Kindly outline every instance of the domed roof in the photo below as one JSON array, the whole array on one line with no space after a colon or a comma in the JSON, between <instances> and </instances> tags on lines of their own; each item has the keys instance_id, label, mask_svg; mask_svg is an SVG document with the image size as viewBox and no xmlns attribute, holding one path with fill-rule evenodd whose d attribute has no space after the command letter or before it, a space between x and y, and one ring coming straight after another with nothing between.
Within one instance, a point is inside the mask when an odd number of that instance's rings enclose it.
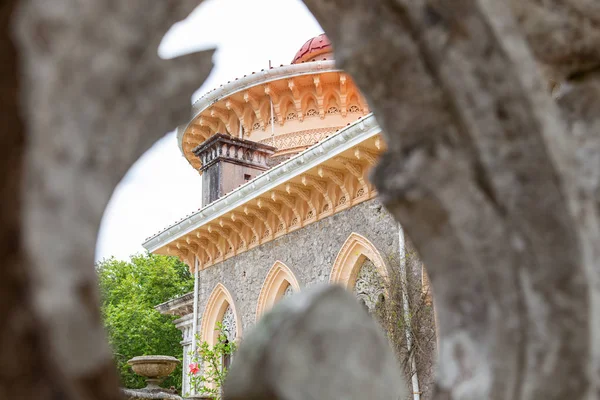
<instances>
[{"instance_id":1,"label":"domed roof","mask_svg":"<svg viewBox=\"0 0 600 400\"><path fill-rule=\"evenodd\" d=\"M307 41L300 49L296 54L291 64L296 64L301 63L306 61L310 61L321 54L332 53L333 49L330 41L324 33L323 33Z\"/></svg>"}]
</instances>

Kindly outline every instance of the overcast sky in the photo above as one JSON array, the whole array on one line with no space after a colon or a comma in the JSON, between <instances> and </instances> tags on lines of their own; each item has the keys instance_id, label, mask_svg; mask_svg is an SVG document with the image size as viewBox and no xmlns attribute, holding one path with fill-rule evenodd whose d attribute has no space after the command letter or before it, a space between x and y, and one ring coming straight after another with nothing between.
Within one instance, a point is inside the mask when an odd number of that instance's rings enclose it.
<instances>
[{"instance_id":1,"label":"overcast sky","mask_svg":"<svg viewBox=\"0 0 600 400\"><path fill-rule=\"evenodd\" d=\"M205 83L194 95L194 99L206 92L228 81L267 67L270 59L274 66L288 64L305 41L321 33L321 28L300 0L207 0L184 21L175 25L166 35L158 53L165 58L213 47L218 48L214 58L214 69ZM200 207L201 203L201 178L182 156L176 143L175 134L171 132L161 139L137 161L117 187L106 209L101 225L96 251L96 260L113 256L125 260L132 254L143 251L142 241Z\"/></svg>"}]
</instances>

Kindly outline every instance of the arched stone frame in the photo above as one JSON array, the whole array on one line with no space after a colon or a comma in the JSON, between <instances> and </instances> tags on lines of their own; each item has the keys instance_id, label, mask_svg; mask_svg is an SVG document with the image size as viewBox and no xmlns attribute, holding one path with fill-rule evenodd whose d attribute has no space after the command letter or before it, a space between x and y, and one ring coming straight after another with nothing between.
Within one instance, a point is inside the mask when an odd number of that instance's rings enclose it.
<instances>
[{"instance_id":1,"label":"arched stone frame","mask_svg":"<svg viewBox=\"0 0 600 400\"><path fill-rule=\"evenodd\" d=\"M310 91L306 91L308 92L303 93L301 99L301 108L304 116L308 116L307 114L309 110L311 99L314 103L315 111L317 111L317 116L319 107L318 102L316 95L312 92Z\"/></svg>"},{"instance_id":2,"label":"arched stone frame","mask_svg":"<svg viewBox=\"0 0 600 400\"><path fill-rule=\"evenodd\" d=\"M231 308L235 316L236 324L236 341L241 340L241 321L232 297L230 293L222 283L218 283L210 295L202 316L201 327L201 340L205 341L211 346L217 343L218 339L218 333L215 329L217 322L221 321L228 306Z\"/></svg>"},{"instance_id":3,"label":"arched stone frame","mask_svg":"<svg viewBox=\"0 0 600 400\"><path fill-rule=\"evenodd\" d=\"M296 117L297 119L297 112L295 105L293 96L289 94L283 94L285 95L281 95L281 98L279 103L280 111L285 122L286 120L287 122L287 116L291 113L293 113Z\"/></svg>"},{"instance_id":4,"label":"arched stone frame","mask_svg":"<svg viewBox=\"0 0 600 400\"><path fill-rule=\"evenodd\" d=\"M331 88L327 90L326 90L323 96L324 100L324 105L326 113L327 111L330 107L335 107L339 110L341 111L341 106L342 102L339 93L335 90Z\"/></svg>"},{"instance_id":5,"label":"arched stone frame","mask_svg":"<svg viewBox=\"0 0 600 400\"><path fill-rule=\"evenodd\" d=\"M331 272L329 282L332 284L340 284L348 289L352 289L356 281L356 278L365 259L370 259L373 263L383 278L387 280L388 274L387 265L376 247L367 239L353 231L342 246L334 262Z\"/></svg>"},{"instance_id":6,"label":"arched stone frame","mask_svg":"<svg viewBox=\"0 0 600 400\"><path fill-rule=\"evenodd\" d=\"M258 300L256 315L256 321L266 312L272 308L275 304L283 295L289 284L296 292L300 291L300 286L294 274L285 264L280 261L276 261L269 271L262 286Z\"/></svg>"}]
</instances>

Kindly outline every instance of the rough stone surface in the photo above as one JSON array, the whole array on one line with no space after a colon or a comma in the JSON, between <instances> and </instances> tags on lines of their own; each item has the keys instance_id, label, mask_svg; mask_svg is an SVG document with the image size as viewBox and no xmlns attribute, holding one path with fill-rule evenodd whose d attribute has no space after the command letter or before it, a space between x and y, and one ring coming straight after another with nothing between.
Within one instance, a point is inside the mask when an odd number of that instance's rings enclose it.
<instances>
[{"instance_id":1,"label":"rough stone surface","mask_svg":"<svg viewBox=\"0 0 600 400\"><path fill-rule=\"evenodd\" d=\"M384 204L403 225L428 268L437 305L440 339L436 399L592 399L600 393L600 351L599 232L597 201L590 191L598 158L597 129L598 85L593 86L599 53L597 47L599 8L588 0L542 1L463 0L450 2L436 0L332 1L304 0L332 40L338 65L350 74L364 94L387 138L388 149L372 177ZM556 78L583 79L565 106L553 102L538 65L541 61Z\"/></svg>"},{"instance_id":2,"label":"rough stone surface","mask_svg":"<svg viewBox=\"0 0 600 400\"><path fill-rule=\"evenodd\" d=\"M17 60L17 50L12 40L11 21L17 0L8 0L0 3L0 109L0 123L2 127L0 135L0 146L5 155L0 158L0 363L0 399L19 398L25 399L40 398L49 398L55 391L52 382L52 361L44 356L45 343L42 336L36 334L38 328L34 310L29 300L31 272L26 270L25 255L22 240L23 228L21 222L22 203L21 186L26 133L19 109L19 92L22 83Z\"/></svg>"},{"instance_id":3,"label":"rough stone surface","mask_svg":"<svg viewBox=\"0 0 600 400\"><path fill-rule=\"evenodd\" d=\"M370 316L356 301L350 293L339 286L320 285L283 300L257 324L236 354L236 361L232 366L224 386L225 400L303 400L308 399L331 400L380 400L403 399L407 396L406 387L392 351L381 330Z\"/></svg>"},{"instance_id":4,"label":"rough stone surface","mask_svg":"<svg viewBox=\"0 0 600 400\"><path fill-rule=\"evenodd\" d=\"M538 1L442 0L305 0L332 40L340 66L357 82L387 135L389 151L375 177L385 203L407 231L427 265L438 308L441 347L437 399L596 399L600 390L600 315L598 214L594 180L598 156L597 133L598 107L598 2L594 0ZM161 135L187 117L188 98L207 73L207 56L164 62L155 55L159 39L174 22L188 14L198 2L162 1L26 0L17 23L23 87L22 116L26 124L26 142L16 109L17 56L9 38L8 23L15 1L7 0L1 6L2 89L6 89L7 135L2 135L2 199L0 322L0 357L5 361L0 372L0 399L118 399L117 385L100 324L92 267L95 241L101 215L112 191L129 166ZM532 55L576 89L553 104Z\"/></svg>"},{"instance_id":5,"label":"rough stone surface","mask_svg":"<svg viewBox=\"0 0 600 400\"><path fill-rule=\"evenodd\" d=\"M340 249L351 233L355 232L365 237L374 244L389 268L397 268L399 260L398 235L398 225L377 200L371 200L317 222L210 267L200 272L199 302L199 320L212 291L218 283L222 283L230 292L242 322L242 334L255 323L257 304L262 285L270 269L276 261L281 261L293 272L302 288L329 281L331 269ZM416 277L420 279L420 270L414 272Z\"/></svg>"},{"instance_id":6,"label":"rough stone surface","mask_svg":"<svg viewBox=\"0 0 600 400\"><path fill-rule=\"evenodd\" d=\"M172 373L180 362L178 359L168 356L138 356L129 360L128 363L136 374L149 378L162 378L166 377Z\"/></svg>"},{"instance_id":7,"label":"rough stone surface","mask_svg":"<svg viewBox=\"0 0 600 400\"><path fill-rule=\"evenodd\" d=\"M147 392L142 390L122 389L121 392L123 395L123 400L139 400L143 399L154 400L183 400L183 398L175 394L164 392Z\"/></svg>"},{"instance_id":8,"label":"rough stone surface","mask_svg":"<svg viewBox=\"0 0 600 400\"><path fill-rule=\"evenodd\" d=\"M145 1L45 0L21 0L9 24L11 2L2 2L2 40L8 44L8 27L19 51L20 71L17 80L15 66L16 54L0 49L7 57L7 78L12 79L5 109L12 117L22 116L25 131L14 120L3 128L9 130L3 159L13 164L2 167L2 210L10 215L0 221L10 235L1 241L12 250L1 254L2 282L10 286L7 300L0 309L0 353L11 360L9 370L0 370L0 398L29 400L33 398L96 399L119 399L118 381L100 317L93 264L96 238L102 216L113 190L132 164L159 138L190 117L190 97L211 70L211 51L165 61L158 57L158 46L167 30L190 13L201 1L165 1L149 3ZM19 102L16 97L18 81L22 83Z\"/></svg>"},{"instance_id":9,"label":"rough stone surface","mask_svg":"<svg viewBox=\"0 0 600 400\"><path fill-rule=\"evenodd\" d=\"M276 261L281 261L293 272L302 290L320 283L327 283L335 260L344 243L354 231L369 240L379 252L389 271L394 269L398 272L400 259L399 246L398 225L378 200L370 200L329 217L233 257L201 271L199 279L199 316L198 326L200 330L206 304L214 288L220 283L226 287L233 297L234 305L242 324L242 341L248 331L256 322L256 311L260 293L267 274ZM434 356L432 353L424 350L420 356L419 377L422 392L429 394L432 380L432 362L425 359ZM422 263L414 261L408 267L410 283L416 288L413 294L420 294L422 271ZM191 340L191 315L188 315L189 321L178 325L184 332L184 357L190 349ZM184 375L184 393L187 386L187 379ZM429 367L421 368L422 364Z\"/></svg>"}]
</instances>

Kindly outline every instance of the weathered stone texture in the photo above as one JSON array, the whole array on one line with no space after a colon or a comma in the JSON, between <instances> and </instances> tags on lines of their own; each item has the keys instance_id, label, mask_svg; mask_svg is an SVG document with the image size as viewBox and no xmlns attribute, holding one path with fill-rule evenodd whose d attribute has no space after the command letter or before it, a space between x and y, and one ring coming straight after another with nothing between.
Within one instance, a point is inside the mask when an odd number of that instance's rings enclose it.
<instances>
[{"instance_id":1,"label":"weathered stone texture","mask_svg":"<svg viewBox=\"0 0 600 400\"><path fill-rule=\"evenodd\" d=\"M369 315L352 297L350 293L339 287L319 285L290 298L285 299L275 306L272 312L263 318L240 348L236 356L239 360L233 365L224 387L225 400L294 400L317 399L322 400L407 399L408 393L396 360L380 329Z\"/></svg>"},{"instance_id":2,"label":"weathered stone texture","mask_svg":"<svg viewBox=\"0 0 600 400\"><path fill-rule=\"evenodd\" d=\"M254 324L258 299L264 281L270 269L276 261L281 261L290 268L298 280L301 287L307 287L315 284L328 282L331 269L338 253L346 240L353 231L360 234L373 243L390 267L398 267L398 226L389 213L385 211L377 200L370 200L333 216L329 217L208 268L200 273L199 304L200 319L209 297L217 283L222 283L231 293L242 322L242 335Z\"/></svg>"},{"instance_id":3,"label":"weathered stone texture","mask_svg":"<svg viewBox=\"0 0 600 400\"><path fill-rule=\"evenodd\" d=\"M589 399L598 398L600 361L599 221L594 182L586 184L577 177L593 180L597 155L598 100L597 1L585 0L503 2L492 0L438 1L305 0L333 41L337 60L359 85L388 137L388 150L374 183L397 219L401 221L428 266L438 305L441 347L436 399ZM1 251L5 284L0 311L2 356L11 361L0 376L0 398L112 399L119 397L109 351L102 333L93 278L93 249L101 215L112 191L127 169L162 133L187 117L189 95L208 71L208 55L169 61L159 60L155 51L164 32L177 20L187 15L198 2L157 1L27 0L17 21L23 88L22 115L27 124L26 182L22 180L23 136L19 121L9 121L2 175L4 208L11 213L3 219L5 246ZM294 233L287 238L298 249L312 249L286 260L303 281L303 269L332 258L327 246L341 245L343 234L318 229L327 219L309 229L315 237L327 235L325 243ZM13 115L16 101L12 84L16 56L4 30L0 53L7 58L8 73L1 86L8 89L6 114ZM551 102L532 55L566 81L559 103ZM249 263L210 269L224 281L257 264ZM264 247L277 255L279 241ZM255 261L270 265L274 259L257 256ZM24 194L23 214L18 213L19 195ZM24 252L19 251L18 236L25 238ZM253 313L242 305L243 320ZM2 22L11 10L4 4ZM243 304L253 296L239 296Z\"/></svg>"},{"instance_id":4,"label":"weathered stone texture","mask_svg":"<svg viewBox=\"0 0 600 400\"><path fill-rule=\"evenodd\" d=\"M388 148L376 168L373 181L383 202L406 230L430 272L439 317L440 347L435 399L596 399L600 390L599 297L600 263L597 199L589 191L596 183L582 191L581 178L594 180L597 161L597 121L598 87L596 74L588 69L598 67L597 34L598 8L589 0L539 1L464 0L449 2L436 0L332 1L304 0L334 44L338 66L349 73L364 94L386 136ZM564 87L576 86L577 94L562 98L570 107L553 102L537 64L543 63L558 79L570 76ZM586 84L572 83L574 75Z\"/></svg>"},{"instance_id":5,"label":"weathered stone texture","mask_svg":"<svg viewBox=\"0 0 600 400\"><path fill-rule=\"evenodd\" d=\"M158 56L157 50L166 30L187 16L201 1L148 1L22 0L14 14L11 25L20 63L20 114L25 124L26 136L13 121L5 127L16 131L8 136L5 159L12 164L7 175L4 207L11 215L0 222L11 228L10 240L3 241L13 249L8 258L0 249L1 263L10 275L0 275L12 289L8 308L0 307L0 330L9 333L0 345L12 351L9 374L0 373L0 398L120 399L117 375L101 321L94 268L94 250L101 218L112 192L132 164L164 134L189 118L191 95L211 71L212 50L165 61ZM17 88L13 83L7 101ZM13 55L7 65L14 69ZM2 12L3 27L9 24ZM12 115L17 113L11 108L6 109Z\"/></svg>"}]
</instances>

